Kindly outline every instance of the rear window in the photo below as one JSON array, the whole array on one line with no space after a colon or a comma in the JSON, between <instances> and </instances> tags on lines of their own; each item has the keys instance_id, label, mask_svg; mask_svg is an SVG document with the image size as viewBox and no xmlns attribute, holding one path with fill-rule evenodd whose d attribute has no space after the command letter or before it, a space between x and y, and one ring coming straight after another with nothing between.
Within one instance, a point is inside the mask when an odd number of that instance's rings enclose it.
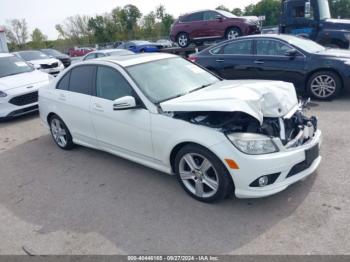
<instances>
[{"instance_id":1,"label":"rear window","mask_svg":"<svg viewBox=\"0 0 350 262\"><path fill-rule=\"evenodd\" d=\"M201 21L203 20L203 12L197 12L199 13L195 13L185 16L184 15L181 19L181 22L186 22Z\"/></svg>"},{"instance_id":2,"label":"rear window","mask_svg":"<svg viewBox=\"0 0 350 262\"><path fill-rule=\"evenodd\" d=\"M64 90L68 90L69 88L69 84L70 72L69 72L63 76L59 82L57 86L57 89Z\"/></svg>"},{"instance_id":3,"label":"rear window","mask_svg":"<svg viewBox=\"0 0 350 262\"><path fill-rule=\"evenodd\" d=\"M252 41L250 40L246 40L248 41L239 41L230 43L224 46L223 51L224 54L232 54L247 55L251 54L252 46Z\"/></svg>"}]
</instances>

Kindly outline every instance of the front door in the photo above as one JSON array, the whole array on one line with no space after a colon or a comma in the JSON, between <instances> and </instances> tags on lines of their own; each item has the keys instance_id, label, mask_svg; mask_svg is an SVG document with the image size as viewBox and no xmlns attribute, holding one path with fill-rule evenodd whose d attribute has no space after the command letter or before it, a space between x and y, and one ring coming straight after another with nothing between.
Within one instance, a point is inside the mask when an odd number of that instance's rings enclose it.
<instances>
[{"instance_id":1,"label":"front door","mask_svg":"<svg viewBox=\"0 0 350 262\"><path fill-rule=\"evenodd\" d=\"M98 66L96 76L95 96L91 98L91 115L96 134L100 147L113 153L151 160L153 157L150 123L150 113L146 108L142 107L136 109L122 110L115 111L113 106L114 100L125 96L136 96L132 88L122 74L114 68L103 66Z\"/></svg>"},{"instance_id":2,"label":"front door","mask_svg":"<svg viewBox=\"0 0 350 262\"><path fill-rule=\"evenodd\" d=\"M296 87L303 87L304 83L305 75L304 75L306 64L306 59L305 55L298 51L297 51L296 55L292 56L287 55L288 51L295 49L288 44L278 40L268 39L261 39L256 41L256 56L254 60L254 63L257 70L257 77L261 79L276 80L284 81L293 83Z\"/></svg>"}]
</instances>

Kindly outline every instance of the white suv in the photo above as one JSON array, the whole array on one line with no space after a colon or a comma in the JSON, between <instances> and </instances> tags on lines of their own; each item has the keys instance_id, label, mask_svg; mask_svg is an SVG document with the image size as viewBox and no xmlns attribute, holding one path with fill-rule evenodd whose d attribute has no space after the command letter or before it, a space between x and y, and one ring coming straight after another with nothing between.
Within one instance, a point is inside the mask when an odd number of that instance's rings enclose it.
<instances>
[{"instance_id":1,"label":"white suv","mask_svg":"<svg viewBox=\"0 0 350 262\"><path fill-rule=\"evenodd\" d=\"M182 58L167 54L143 54L130 56L110 57L78 63L61 75L47 88L40 89L39 96L40 113L42 120L50 129L55 142L61 149L69 149L78 144L106 151L155 169L171 174L175 174L185 191L198 200L208 202L219 200L233 193L240 198L262 197L277 193L314 172L320 163L319 147L321 142L321 131L317 129L317 121L315 117L308 118L301 111L293 85L288 83L271 81L225 81L196 65Z\"/></svg>"},{"instance_id":2,"label":"white suv","mask_svg":"<svg viewBox=\"0 0 350 262\"><path fill-rule=\"evenodd\" d=\"M48 84L52 76L34 69L34 68L21 59L11 54L4 54L0 54L0 119L13 117L29 113L38 110L38 89Z\"/></svg>"}]
</instances>

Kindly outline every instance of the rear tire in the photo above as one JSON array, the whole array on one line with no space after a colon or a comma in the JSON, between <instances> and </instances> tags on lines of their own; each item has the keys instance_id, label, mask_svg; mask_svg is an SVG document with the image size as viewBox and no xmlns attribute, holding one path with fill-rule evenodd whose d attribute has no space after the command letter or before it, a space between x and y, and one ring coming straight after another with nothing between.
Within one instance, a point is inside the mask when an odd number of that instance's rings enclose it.
<instances>
[{"instance_id":1,"label":"rear tire","mask_svg":"<svg viewBox=\"0 0 350 262\"><path fill-rule=\"evenodd\" d=\"M190 196L199 201L209 203L219 201L232 194L233 188L233 183L229 173L225 166L216 155L215 155L207 149L201 146L193 144L184 146L182 149L180 149L175 158L174 165L177 178L182 187Z\"/></svg>"},{"instance_id":2,"label":"rear tire","mask_svg":"<svg viewBox=\"0 0 350 262\"><path fill-rule=\"evenodd\" d=\"M321 100L331 100L335 98L340 92L342 88L342 82L340 78L336 73L329 71L320 71L315 73L309 78L306 89L307 93L307 94L313 98Z\"/></svg>"},{"instance_id":3,"label":"rear tire","mask_svg":"<svg viewBox=\"0 0 350 262\"><path fill-rule=\"evenodd\" d=\"M56 115L53 115L49 120L50 131L53 139L57 146L61 148L61 149L68 150L73 149L74 145L71 134L69 130L66 125L61 118Z\"/></svg>"},{"instance_id":4,"label":"rear tire","mask_svg":"<svg viewBox=\"0 0 350 262\"><path fill-rule=\"evenodd\" d=\"M186 33L182 33L178 34L178 35L176 39L177 39L177 44L182 48L188 47L190 43L189 35Z\"/></svg>"}]
</instances>

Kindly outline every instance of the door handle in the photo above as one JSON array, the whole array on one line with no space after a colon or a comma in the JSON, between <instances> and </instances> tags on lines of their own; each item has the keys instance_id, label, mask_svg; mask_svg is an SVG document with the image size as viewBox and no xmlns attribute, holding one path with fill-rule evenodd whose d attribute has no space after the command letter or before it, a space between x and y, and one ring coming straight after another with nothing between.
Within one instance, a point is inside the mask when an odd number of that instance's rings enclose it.
<instances>
[{"instance_id":1,"label":"door handle","mask_svg":"<svg viewBox=\"0 0 350 262\"><path fill-rule=\"evenodd\" d=\"M100 105L95 103L94 105L93 103L93 109L100 112L104 112L103 107Z\"/></svg>"},{"instance_id":2,"label":"door handle","mask_svg":"<svg viewBox=\"0 0 350 262\"><path fill-rule=\"evenodd\" d=\"M254 64L264 64L264 62L260 60L256 60L255 62L254 60Z\"/></svg>"},{"instance_id":3,"label":"door handle","mask_svg":"<svg viewBox=\"0 0 350 262\"><path fill-rule=\"evenodd\" d=\"M224 59L218 59L215 61L221 63L225 61Z\"/></svg>"}]
</instances>

